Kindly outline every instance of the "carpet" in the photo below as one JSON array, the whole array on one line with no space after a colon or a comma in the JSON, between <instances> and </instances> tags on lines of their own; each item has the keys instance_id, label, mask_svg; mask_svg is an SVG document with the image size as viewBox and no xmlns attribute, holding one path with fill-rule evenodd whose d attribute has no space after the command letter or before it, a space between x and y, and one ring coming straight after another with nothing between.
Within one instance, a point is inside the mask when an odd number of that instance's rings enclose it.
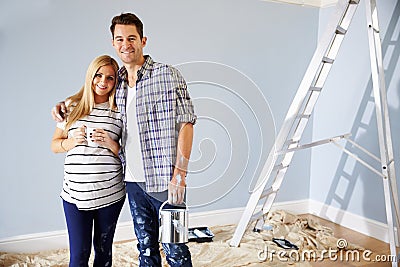
<instances>
[{"instance_id":1,"label":"carpet","mask_svg":"<svg viewBox=\"0 0 400 267\"><path fill-rule=\"evenodd\" d=\"M265 225L265 230L258 233L252 231L254 225L249 225L242 239L239 247L230 247L229 242L233 235L236 225L228 225L209 227L215 236L212 242L202 243L188 242L190 249L194 266L227 266L231 267L248 266L290 266L303 267L310 266L310 257L322 258L328 256L321 252L331 249L337 250L340 239L336 238L332 230L305 216L295 215L281 210L277 210L264 215ZM68 249L56 250L29 254L0 252L0 266L13 267L40 267L45 266L64 267L68 266ZM136 247L136 240L115 243L113 250L113 266L138 266L138 253ZM299 250L289 249L282 249L272 242L272 238L284 238L297 246ZM346 244L344 249L363 250L363 248L353 244ZM163 253L163 266L167 266ZM89 262L93 263L93 252ZM303 254L309 259L303 259Z\"/></svg>"}]
</instances>

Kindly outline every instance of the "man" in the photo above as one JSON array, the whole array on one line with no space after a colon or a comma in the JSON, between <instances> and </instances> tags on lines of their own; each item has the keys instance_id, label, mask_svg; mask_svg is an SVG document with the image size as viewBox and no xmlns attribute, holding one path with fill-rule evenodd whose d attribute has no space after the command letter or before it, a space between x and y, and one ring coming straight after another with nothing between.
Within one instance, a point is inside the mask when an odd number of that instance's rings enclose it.
<instances>
[{"instance_id":1,"label":"man","mask_svg":"<svg viewBox=\"0 0 400 267\"><path fill-rule=\"evenodd\" d=\"M140 266L161 266L161 259L158 240L159 230L159 210L163 202L167 200L171 204L180 204L184 201L186 182L187 167L191 151L193 135L193 126L196 120L192 103L184 79L176 69L170 66L152 61L152 57L142 54L148 38L143 36L143 25L138 17L130 13L125 13L113 18L110 28L112 36L112 44L123 65L118 74L118 81L116 97L117 106L122 115L124 125L120 155L125 171L125 179L128 198L138 244ZM163 248L170 266L192 266L190 253L188 247L184 244L163 244ZM62 120L58 111L64 109L64 105L60 102L51 113L56 120Z\"/></svg>"}]
</instances>

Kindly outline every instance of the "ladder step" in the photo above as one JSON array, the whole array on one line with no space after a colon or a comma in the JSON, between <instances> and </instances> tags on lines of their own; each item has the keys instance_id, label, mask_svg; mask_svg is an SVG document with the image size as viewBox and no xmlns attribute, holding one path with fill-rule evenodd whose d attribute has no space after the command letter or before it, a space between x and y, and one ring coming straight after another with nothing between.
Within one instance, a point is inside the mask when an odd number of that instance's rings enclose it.
<instances>
[{"instance_id":1,"label":"ladder step","mask_svg":"<svg viewBox=\"0 0 400 267\"><path fill-rule=\"evenodd\" d=\"M263 191L261 195L260 199L262 199L268 196L273 193L277 193L278 191L279 190L275 190L271 187L269 187L269 188Z\"/></svg>"},{"instance_id":2,"label":"ladder step","mask_svg":"<svg viewBox=\"0 0 400 267\"><path fill-rule=\"evenodd\" d=\"M361 123L357 126L360 128L366 129L370 128L370 125L365 123Z\"/></svg>"},{"instance_id":3,"label":"ladder step","mask_svg":"<svg viewBox=\"0 0 400 267\"><path fill-rule=\"evenodd\" d=\"M277 171L287 168L288 168L288 165L284 166L282 163L278 165L275 165L272 171L274 172Z\"/></svg>"},{"instance_id":4,"label":"ladder step","mask_svg":"<svg viewBox=\"0 0 400 267\"><path fill-rule=\"evenodd\" d=\"M321 92L322 91L322 87L314 87L316 86L312 87L314 86L310 87L310 91Z\"/></svg>"},{"instance_id":5,"label":"ladder step","mask_svg":"<svg viewBox=\"0 0 400 267\"><path fill-rule=\"evenodd\" d=\"M361 0L350 0L350 2L348 3L353 4L359 4L359 1Z\"/></svg>"},{"instance_id":6,"label":"ladder step","mask_svg":"<svg viewBox=\"0 0 400 267\"><path fill-rule=\"evenodd\" d=\"M252 218L251 216L251 221L253 221L257 220L264 215L264 214L263 210L258 211L257 213L253 214Z\"/></svg>"},{"instance_id":7,"label":"ladder step","mask_svg":"<svg viewBox=\"0 0 400 267\"><path fill-rule=\"evenodd\" d=\"M346 173L348 172L343 171L341 174L341 177L346 179L350 181L352 178L353 177L352 174Z\"/></svg>"},{"instance_id":8,"label":"ladder step","mask_svg":"<svg viewBox=\"0 0 400 267\"><path fill-rule=\"evenodd\" d=\"M311 116L311 114L301 114L297 116L299 119L309 119Z\"/></svg>"},{"instance_id":9,"label":"ladder step","mask_svg":"<svg viewBox=\"0 0 400 267\"><path fill-rule=\"evenodd\" d=\"M292 139L290 139L286 141L284 146L285 146L295 145L299 142Z\"/></svg>"},{"instance_id":10,"label":"ladder step","mask_svg":"<svg viewBox=\"0 0 400 267\"><path fill-rule=\"evenodd\" d=\"M282 147L282 150L278 151L277 152L278 155L282 155L286 153L283 151L285 151L287 147L297 147L299 142L298 140L296 141L292 139L288 140L287 140ZM275 166L273 170L277 170L279 168L275 169L275 167L280 166L280 168L279 169L283 169L289 166L283 166L281 162L279 165Z\"/></svg>"},{"instance_id":11,"label":"ladder step","mask_svg":"<svg viewBox=\"0 0 400 267\"><path fill-rule=\"evenodd\" d=\"M343 28L339 25L338 25L336 29L336 34L342 34L342 35L346 34L347 30Z\"/></svg>"},{"instance_id":12,"label":"ladder step","mask_svg":"<svg viewBox=\"0 0 400 267\"><path fill-rule=\"evenodd\" d=\"M337 201L339 205L340 204L343 205L344 203L344 199L338 195L335 194L333 198L333 199Z\"/></svg>"},{"instance_id":13,"label":"ladder step","mask_svg":"<svg viewBox=\"0 0 400 267\"><path fill-rule=\"evenodd\" d=\"M335 60L327 57L323 57L322 62L330 64L333 64L334 61Z\"/></svg>"}]
</instances>

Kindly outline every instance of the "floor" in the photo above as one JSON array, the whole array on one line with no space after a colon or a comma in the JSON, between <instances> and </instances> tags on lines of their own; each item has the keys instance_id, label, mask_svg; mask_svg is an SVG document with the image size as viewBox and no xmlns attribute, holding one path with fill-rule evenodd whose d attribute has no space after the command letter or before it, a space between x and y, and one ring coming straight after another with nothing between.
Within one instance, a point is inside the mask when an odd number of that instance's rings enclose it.
<instances>
[{"instance_id":1,"label":"floor","mask_svg":"<svg viewBox=\"0 0 400 267\"><path fill-rule=\"evenodd\" d=\"M271 265L283 267L290 266L296 266L300 267L309 266L323 267L327 266L332 267L360 266L375 267L392 266L390 262L378 262L374 260L377 256L386 257L390 254L389 245L381 241L312 215L301 215L301 217L310 217L319 224L332 229L336 238L343 238L349 243L361 246L372 253L369 255L370 261L363 259L362 251L354 250L349 250L352 254L344 254L344 251L332 250L337 254L332 254L332 257L325 257L324 261L318 260L313 260L299 261L295 264L290 265L275 260L273 263L261 261L258 252L265 247L260 245L260 235L251 231L242 240L246 239L239 248L230 247L228 242L232 237L235 227L232 225L212 227L215 235L214 242L204 243L190 243L191 251L193 258L196 267L223 266L271 266ZM68 249L59 250L28 254L4 253L0 252L0 266L51 266L68 267L69 254ZM135 241L116 242L113 259L113 266L136 266L138 256ZM396 253L399 254L400 248ZM358 254L359 260L356 259Z\"/></svg>"},{"instance_id":2,"label":"floor","mask_svg":"<svg viewBox=\"0 0 400 267\"><path fill-rule=\"evenodd\" d=\"M378 267L391 266L391 262L379 262L376 260L376 256L380 259L390 256L390 250L388 244L379 240L362 234L326 220L316 217L312 215L307 215L318 219L320 223L333 229L335 237L339 238L343 237L349 242L359 245L372 252L371 255L364 256L361 254L359 254L360 260L357 260L357 254L343 254L337 253L336 258L338 260L332 260L335 259L335 255L332 254L332 259L326 259L323 261L310 262L312 266L321 267L329 266L330 267L334 267L338 266L342 267L353 266L359 266ZM399 256L400 250L398 247L397 252ZM340 261L340 255L343 258ZM400 266L400 263L397 265ZM362 259L366 258L366 260Z\"/></svg>"}]
</instances>

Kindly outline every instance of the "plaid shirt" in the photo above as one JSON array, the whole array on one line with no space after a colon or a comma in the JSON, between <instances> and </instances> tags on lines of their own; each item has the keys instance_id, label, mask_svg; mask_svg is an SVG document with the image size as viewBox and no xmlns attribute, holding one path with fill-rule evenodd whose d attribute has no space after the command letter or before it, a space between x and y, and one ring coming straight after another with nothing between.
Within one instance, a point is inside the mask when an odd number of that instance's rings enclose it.
<instances>
[{"instance_id":1,"label":"plaid shirt","mask_svg":"<svg viewBox=\"0 0 400 267\"><path fill-rule=\"evenodd\" d=\"M150 56L145 56L145 61L141 68L137 71L136 94L136 106L140 143L146 183L146 192L161 192L167 190L169 181L172 178L176 156L178 129L179 123L186 122L194 124L196 121L196 117L193 105L188 92L186 82L178 71L174 68L165 64L154 62ZM126 68L122 67L118 73L118 82L116 92L116 102L119 110L122 116L123 124L123 130L121 144L120 156L124 169L126 165L125 156L125 146L127 138L127 127L126 100L128 81Z\"/></svg>"}]
</instances>

